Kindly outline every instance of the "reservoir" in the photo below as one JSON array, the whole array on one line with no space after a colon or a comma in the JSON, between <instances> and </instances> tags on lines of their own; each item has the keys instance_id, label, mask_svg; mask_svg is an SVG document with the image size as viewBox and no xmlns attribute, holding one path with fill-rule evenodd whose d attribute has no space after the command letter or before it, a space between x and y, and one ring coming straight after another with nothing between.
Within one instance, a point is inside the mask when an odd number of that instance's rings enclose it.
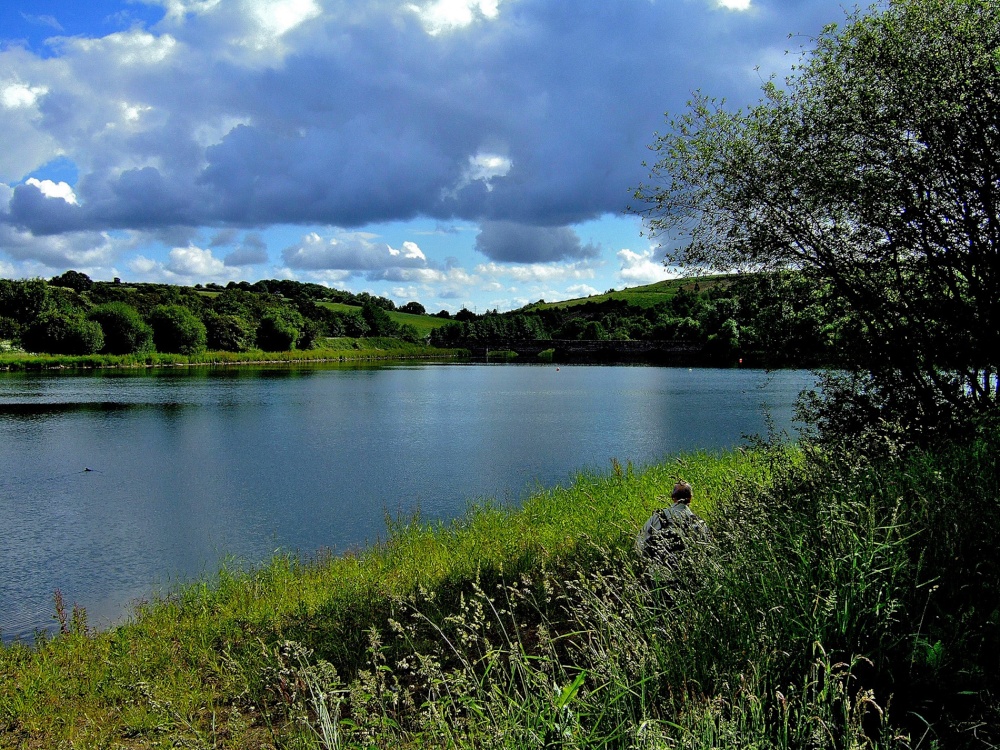
<instances>
[{"instance_id":1,"label":"reservoir","mask_svg":"<svg viewBox=\"0 0 1000 750\"><path fill-rule=\"evenodd\" d=\"M0 634L5 642L54 626L53 592L87 609L90 625L107 626L128 613L128 603L221 568L262 562L278 551L311 555L322 548L338 553L384 537L387 517L450 519L464 512L471 500L516 503L535 488L570 483L579 471L608 471L613 458L640 468L679 451L735 447L747 435L767 433L768 418L778 430L791 431L794 399L816 381L809 372L604 366L409 364L380 366L332 365L166 369L145 371L98 371L76 374L0 373Z\"/></svg>"}]
</instances>

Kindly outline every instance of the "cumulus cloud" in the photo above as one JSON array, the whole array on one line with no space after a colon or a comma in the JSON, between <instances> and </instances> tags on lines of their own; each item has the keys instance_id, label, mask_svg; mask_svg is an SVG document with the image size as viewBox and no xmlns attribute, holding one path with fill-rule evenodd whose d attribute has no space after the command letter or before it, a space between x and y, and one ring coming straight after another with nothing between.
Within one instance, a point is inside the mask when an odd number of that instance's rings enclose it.
<instances>
[{"instance_id":1,"label":"cumulus cloud","mask_svg":"<svg viewBox=\"0 0 1000 750\"><path fill-rule=\"evenodd\" d=\"M518 263L535 263L597 257L600 253L600 248L589 243L584 245L574 230L568 227L538 227L503 221L487 221L482 223L480 232L476 239L476 250L495 261Z\"/></svg>"},{"instance_id":2,"label":"cumulus cloud","mask_svg":"<svg viewBox=\"0 0 1000 750\"><path fill-rule=\"evenodd\" d=\"M32 86L19 82L10 82L0 89L0 105L9 110L30 108L35 106L39 98L47 93L47 87L41 86Z\"/></svg>"},{"instance_id":3,"label":"cumulus cloud","mask_svg":"<svg viewBox=\"0 0 1000 750\"><path fill-rule=\"evenodd\" d=\"M758 95L761 76L745 74L760 62L765 78L789 31L808 34L843 15L836 0L772 0L765 14L747 0L704 0L696 3L516 0L141 0L142 9L111 33L83 33L64 18L65 36L49 39L42 52L0 37L0 212L0 259L33 269L39 264L109 268L113 262L151 279L226 278L269 262L267 247L244 232L275 233L272 248L285 246L284 226L357 229L418 219L447 228L481 227L474 246L488 261L482 273L434 257L437 251L467 258L470 243L457 234L417 237L421 246L342 232L317 240L309 236L282 252L274 273L338 283L357 277L428 286L466 301L471 287L505 293L508 284L543 284L546 273L575 284L587 280L602 249L566 227L620 212L632 188L646 177L641 160L666 111L679 111L693 87L727 98L737 106ZM654 259L621 259L621 279L638 283L659 277ZM59 157L72 168L68 174L43 168Z\"/></svg>"},{"instance_id":4,"label":"cumulus cloud","mask_svg":"<svg viewBox=\"0 0 1000 750\"><path fill-rule=\"evenodd\" d=\"M627 283L640 284L650 283L678 276L670 271L661 261L656 251L652 249L643 252L637 253L628 249L622 249L616 255L620 262L619 277Z\"/></svg>"},{"instance_id":5,"label":"cumulus cloud","mask_svg":"<svg viewBox=\"0 0 1000 750\"><path fill-rule=\"evenodd\" d=\"M208 249L203 249L193 245L172 248L167 255L166 263L141 254L134 257L127 263L128 271L139 281L181 284L188 284L205 281L223 281L234 280L240 276L229 268Z\"/></svg>"},{"instance_id":6,"label":"cumulus cloud","mask_svg":"<svg viewBox=\"0 0 1000 750\"><path fill-rule=\"evenodd\" d=\"M711 4L644 3L612 4L599 0L556 6L542 0L519 0L508 13L497 0L444 0L352 3L314 0L146 0L166 9L163 21L98 37L62 37L44 59L23 49L0 48L0 123L8 146L0 156L0 179L14 184L60 153L79 167L78 210L55 218L46 207L32 202L14 219L19 226L50 232L178 225L257 227L275 222L360 227L372 222L427 216L447 222L493 220L542 225L571 224L621 209L631 187L644 177L640 162L665 109L677 110L693 86L741 101L755 94L759 82L732 75L758 63L760 51L781 43L789 29L806 32L841 14L835 2L804 3L778 0L774 13L746 14L734 25ZM743 8L746 0L725 0L729 7ZM137 201L136 191L155 188Z\"/></svg>"},{"instance_id":7,"label":"cumulus cloud","mask_svg":"<svg viewBox=\"0 0 1000 750\"><path fill-rule=\"evenodd\" d=\"M499 15L499 0L432 0L421 5L413 4L407 6L417 14L428 33L434 35L457 28L465 27L473 23L477 18L494 19Z\"/></svg>"},{"instance_id":8,"label":"cumulus cloud","mask_svg":"<svg viewBox=\"0 0 1000 750\"><path fill-rule=\"evenodd\" d=\"M358 234L329 238L325 238L314 232L304 236L300 242L283 250L281 255L284 262L290 269L311 271L322 270L335 270L386 274L391 269L424 269L427 265L427 259L418 245L410 241L403 242L400 248L394 248L387 244L372 241L371 235Z\"/></svg>"},{"instance_id":9,"label":"cumulus cloud","mask_svg":"<svg viewBox=\"0 0 1000 750\"><path fill-rule=\"evenodd\" d=\"M39 180L36 178L30 178L24 183L35 187L47 198L57 198L74 205L79 205L76 196L71 186L67 183L62 181L58 182L54 182L50 180Z\"/></svg>"},{"instance_id":10,"label":"cumulus cloud","mask_svg":"<svg viewBox=\"0 0 1000 750\"><path fill-rule=\"evenodd\" d=\"M25 261L29 264L40 264L48 268L64 270L68 268L98 268L110 266L115 260L119 253L114 241L108 234L99 232L77 232L58 235L36 236L29 232L0 224L0 247L11 258L18 261Z\"/></svg>"},{"instance_id":11,"label":"cumulus cloud","mask_svg":"<svg viewBox=\"0 0 1000 750\"><path fill-rule=\"evenodd\" d=\"M492 278L507 278L517 283L552 283L560 281L579 279L589 279L595 277L595 269L591 264L583 262L568 264L538 264L509 266L495 263L481 264L475 267L475 273L480 276Z\"/></svg>"},{"instance_id":12,"label":"cumulus cloud","mask_svg":"<svg viewBox=\"0 0 1000 750\"><path fill-rule=\"evenodd\" d=\"M215 257L210 249L202 249L195 246L189 246L184 248L173 248L169 253L166 269L177 276L196 278L223 278L229 273L224 263Z\"/></svg>"},{"instance_id":13,"label":"cumulus cloud","mask_svg":"<svg viewBox=\"0 0 1000 750\"><path fill-rule=\"evenodd\" d=\"M589 285L582 284L568 286L565 291L572 296L570 298L580 298L595 295L599 293L597 289Z\"/></svg>"}]
</instances>

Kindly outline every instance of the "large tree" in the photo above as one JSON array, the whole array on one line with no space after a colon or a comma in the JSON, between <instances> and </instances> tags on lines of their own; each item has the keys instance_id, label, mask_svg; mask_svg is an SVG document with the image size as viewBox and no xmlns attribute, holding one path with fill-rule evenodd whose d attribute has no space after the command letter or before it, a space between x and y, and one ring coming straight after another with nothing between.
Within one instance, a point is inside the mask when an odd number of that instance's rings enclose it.
<instances>
[{"instance_id":1,"label":"large tree","mask_svg":"<svg viewBox=\"0 0 1000 750\"><path fill-rule=\"evenodd\" d=\"M852 389L831 391L854 406L855 415L871 421L884 409L910 426L937 429L996 414L1000 396L996 380L1000 356L1000 3L977 0L892 0L880 10L853 14L842 27L828 26L782 85L766 83L761 103L742 111L729 111L723 103L699 95L655 142L650 178L635 194L651 235L668 238L668 263L721 270L799 268L831 297L848 304L857 323L845 363L857 373Z\"/></svg>"},{"instance_id":2,"label":"large tree","mask_svg":"<svg viewBox=\"0 0 1000 750\"><path fill-rule=\"evenodd\" d=\"M153 330L153 339L156 349L160 352L190 355L205 352L207 344L207 332L205 324L190 310L180 305L163 305L155 307L151 312L149 322Z\"/></svg>"}]
</instances>

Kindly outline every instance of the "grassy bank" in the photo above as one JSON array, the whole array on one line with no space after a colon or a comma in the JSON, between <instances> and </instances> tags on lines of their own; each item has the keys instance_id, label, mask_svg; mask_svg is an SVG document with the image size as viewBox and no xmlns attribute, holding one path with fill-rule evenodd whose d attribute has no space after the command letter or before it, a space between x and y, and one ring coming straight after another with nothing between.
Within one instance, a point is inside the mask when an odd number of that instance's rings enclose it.
<instances>
[{"instance_id":1,"label":"grassy bank","mask_svg":"<svg viewBox=\"0 0 1000 750\"><path fill-rule=\"evenodd\" d=\"M324 339L319 348L278 352L254 350L246 352L215 351L192 355L153 353L126 355L53 355L18 352L0 352L0 370L19 371L53 369L131 368L302 362L454 358L464 353L454 350L440 349L393 339Z\"/></svg>"},{"instance_id":2,"label":"grassy bank","mask_svg":"<svg viewBox=\"0 0 1000 750\"><path fill-rule=\"evenodd\" d=\"M221 572L216 580L183 588L167 599L139 606L133 621L110 632L89 633L83 613L62 612L62 634L31 647L16 645L0 651L0 747L483 747L930 747L995 742L1000 570L997 441L984 439L971 446L879 465L833 460L786 449L686 456L639 473L615 463L608 474L584 474L572 486L537 492L518 510L479 505L450 525L395 520L385 541L350 555L302 560L282 557L250 572ZM692 556L681 573L648 575L634 558L633 534L679 474L695 483L696 509L710 519L716 544ZM941 501L945 476L951 504Z\"/></svg>"}]
</instances>

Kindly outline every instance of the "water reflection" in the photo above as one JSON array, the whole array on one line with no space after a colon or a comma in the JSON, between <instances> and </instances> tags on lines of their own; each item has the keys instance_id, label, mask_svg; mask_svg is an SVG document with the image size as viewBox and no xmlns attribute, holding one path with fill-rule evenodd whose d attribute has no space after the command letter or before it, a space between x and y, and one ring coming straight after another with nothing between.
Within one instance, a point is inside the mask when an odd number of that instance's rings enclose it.
<instances>
[{"instance_id":1,"label":"water reflection","mask_svg":"<svg viewBox=\"0 0 1000 750\"><path fill-rule=\"evenodd\" d=\"M469 499L488 497L514 502L534 486L568 482L578 469L606 469L612 457L641 466L680 450L729 447L743 435L767 429L760 407L766 401L779 428L790 425L793 396L813 379L806 373L669 369L645 367L411 365L348 367L199 368L136 372L106 371L76 375L8 374L0 376L0 512L6 541L0 552L0 629L5 640L51 624L52 592L61 588L68 602L78 601L100 625L121 616L123 603L182 578L213 572L227 555L250 563L266 559L274 550L343 550L381 535L386 513L447 519L463 511Z\"/></svg>"}]
</instances>

